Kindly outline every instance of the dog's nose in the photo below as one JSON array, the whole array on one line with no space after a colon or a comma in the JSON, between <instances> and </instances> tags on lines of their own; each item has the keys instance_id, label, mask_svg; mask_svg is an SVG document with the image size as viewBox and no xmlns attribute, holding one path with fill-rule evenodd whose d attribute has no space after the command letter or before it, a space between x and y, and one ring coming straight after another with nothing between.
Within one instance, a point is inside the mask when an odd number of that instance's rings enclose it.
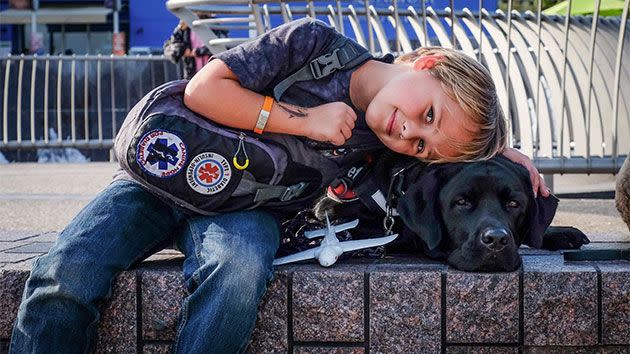
<instances>
[{"instance_id":1,"label":"dog's nose","mask_svg":"<svg viewBox=\"0 0 630 354\"><path fill-rule=\"evenodd\" d=\"M508 233L505 229L501 228L488 228L482 232L481 236L481 240L483 244L491 250L497 252L502 250L508 243Z\"/></svg>"}]
</instances>

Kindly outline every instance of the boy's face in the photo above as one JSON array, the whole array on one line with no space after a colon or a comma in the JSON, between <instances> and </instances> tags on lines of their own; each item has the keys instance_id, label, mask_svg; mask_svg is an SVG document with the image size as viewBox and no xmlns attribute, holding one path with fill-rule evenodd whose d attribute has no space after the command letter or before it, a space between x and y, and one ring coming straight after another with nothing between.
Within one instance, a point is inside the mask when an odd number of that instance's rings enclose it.
<instances>
[{"instance_id":1,"label":"boy's face","mask_svg":"<svg viewBox=\"0 0 630 354\"><path fill-rule=\"evenodd\" d=\"M457 157L462 154L449 144L449 139L462 143L472 140L475 129L472 125L472 120L463 110L458 103L453 100L444 92L439 81L426 71L415 67L411 71L397 75L380 90L369 105L366 111L366 120L368 125L386 147L396 152L428 160L435 160L439 158Z\"/></svg>"}]
</instances>

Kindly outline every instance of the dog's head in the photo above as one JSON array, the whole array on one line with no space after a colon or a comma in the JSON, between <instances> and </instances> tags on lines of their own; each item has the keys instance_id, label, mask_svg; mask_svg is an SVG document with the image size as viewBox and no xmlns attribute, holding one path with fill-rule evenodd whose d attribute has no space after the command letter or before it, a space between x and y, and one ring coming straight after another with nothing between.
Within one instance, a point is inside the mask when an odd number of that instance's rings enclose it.
<instances>
[{"instance_id":1,"label":"dog's head","mask_svg":"<svg viewBox=\"0 0 630 354\"><path fill-rule=\"evenodd\" d=\"M537 248L541 246L543 233L552 221L558 201L554 196L534 198L528 173L524 168L502 157L498 157L485 162L433 165L426 169L400 199L397 208L405 225L423 241L430 252L440 254L447 259L449 264L461 270L474 271L511 271L517 269L521 262L517 249L523 243Z\"/></svg>"}]
</instances>

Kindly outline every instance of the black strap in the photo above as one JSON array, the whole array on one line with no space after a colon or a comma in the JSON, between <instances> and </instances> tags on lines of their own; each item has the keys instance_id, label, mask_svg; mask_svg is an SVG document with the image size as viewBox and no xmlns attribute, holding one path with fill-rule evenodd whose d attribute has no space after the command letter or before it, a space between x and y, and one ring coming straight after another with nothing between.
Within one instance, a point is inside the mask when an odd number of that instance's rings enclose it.
<instances>
[{"instance_id":1,"label":"black strap","mask_svg":"<svg viewBox=\"0 0 630 354\"><path fill-rule=\"evenodd\" d=\"M625 249L601 249L579 250L568 250L563 252L564 260L567 261L593 261L616 260L630 260L630 248Z\"/></svg>"},{"instance_id":2,"label":"black strap","mask_svg":"<svg viewBox=\"0 0 630 354\"><path fill-rule=\"evenodd\" d=\"M293 74L283 80L274 87L274 97L276 101L279 101L284 92L295 82L321 79L331 74L337 70L348 70L360 64L366 60L372 58L372 55L363 48L346 38L341 37L332 44L329 52L318 57L313 60Z\"/></svg>"},{"instance_id":3,"label":"black strap","mask_svg":"<svg viewBox=\"0 0 630 354\"><path fill-rule=\"evenodd\" d=\"M353 190L358 196L362 203L376 215L380 215L386 212L388 206L395 209L397 201L404 193L410 182L406 172L407 172L423 162L413 158L394 166L386 168L386 173L377 172L372 165L370 168L360 180L354 181ZM388 159L388 157L381 157L381 159ZM384 186L382 181L386 181Z\"/></svg>"}]
</instances>

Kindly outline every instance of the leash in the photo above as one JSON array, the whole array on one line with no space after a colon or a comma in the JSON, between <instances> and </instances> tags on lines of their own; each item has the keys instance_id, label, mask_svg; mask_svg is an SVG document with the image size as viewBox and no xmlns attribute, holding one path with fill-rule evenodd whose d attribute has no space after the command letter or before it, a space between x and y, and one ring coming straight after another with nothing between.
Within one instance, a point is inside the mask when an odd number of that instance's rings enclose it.
<instances>
[{"instance_id":1,"label":"leash","mask_svg":"<svg viewBox=\"0 0 630 354\"><path fill-rule=\"evenodd\" d=\"M399 198L405 194L404 185L404 179L405 177L404 172L413 167L421 163L421 160L417 160L395 171L390 177L390 181L387 194L386 203L386 214L383 220L383 228L386 235L391 235L393 232L393 228L395 224L394 211L396 205Z\"/></svg>"}]
</instances>

